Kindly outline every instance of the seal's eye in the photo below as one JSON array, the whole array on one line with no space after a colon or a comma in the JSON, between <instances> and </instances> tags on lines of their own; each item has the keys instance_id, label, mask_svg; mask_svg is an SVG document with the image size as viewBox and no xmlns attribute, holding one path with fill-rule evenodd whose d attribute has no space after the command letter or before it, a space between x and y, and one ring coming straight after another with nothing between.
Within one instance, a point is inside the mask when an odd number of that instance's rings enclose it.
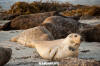
<instances>
[{"instance_id":1,"label":"seal's eye","mask_svg":"<svg viewBox=\"0 0 100 66\"><path fill-rule=\"evenodd\" d=\"M77 35L74 36L77 37Z\"/></svg>"}]
</instances>

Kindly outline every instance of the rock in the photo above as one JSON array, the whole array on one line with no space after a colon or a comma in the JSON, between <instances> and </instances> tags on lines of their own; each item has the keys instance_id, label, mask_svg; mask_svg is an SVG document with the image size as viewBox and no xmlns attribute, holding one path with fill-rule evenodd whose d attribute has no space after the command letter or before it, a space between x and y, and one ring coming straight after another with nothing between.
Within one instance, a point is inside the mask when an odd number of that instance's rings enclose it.
<instances>
[{"instance_id":1,"label":"rock","mask_svg":"<svg viewBox=\"0 0 100 66\"><path fill-rule=\"evenodd\" d=\"M73 33L80 33L81 31L82 30L86 28L91 27L89 25L80 23L77 21L71 18L64 18L60 16L53 16L46 18L42 24L42 26L46 27L52 34L56 40L57 39L65 38L68 34Z\"/></svg>"},{"instance_id":2,"label":"rock","mask_svg":"<svg viewBox=\"0 0 100 66\"><path fill-rule=\"evenodd\" d=\"M17 42L25 46L32 47L31 43L32 45L32 42L36 41L49 40L54 40L53 36L52 35L46 28L42 26L38 26L38 27L31 28L23 31L23 32L16 36L12 38L11 37L11 41Z\"/></svg>"},{"instance_id":3,"label":"rock","mask_svg":"<svg viewBox=\"0 0 100 66\"><path fill-rule=\"evenodd\" d=\"M2 66L6 64L10 59L11 58L12 50L10 48L6 48L0 47L0 66Z\"/></svg>"},{"instance_id":4,"label":"rock","mask_svg":"<svg viewBox=\"0 0 100 66\"><path fill-rule=\"evenodd\" d=\"M91 42L100 42L100 29L99 25L95 26L94 26L90 28L88 28L82 31L81 34L84 35L86 41Z\"/></svg>"},{"instance_id":5,"label":"rock","mask_svg":"<svg viewBox=\"0 0 100 66\"><path fill-rule=\"evenodd\" d=\"M100 66L100 62L99 61L91 60L82 59L72 58L67 58L62 60L61 59L59 66Z\"/></svg>"},{"instance_id":6,"label":"rock","mask_svg":"<svg viewBox=\"0 0 100 66\"><path fill-rule=\"evenodd\" d=\"M40 25L44 20L45 19L50 16L51 16L55 15L55 11L53 12L40 13L27 15L24 15L17 17L11 21L11 25L10 25L12 29L26 29L35 27Z\"/></svg>"},{"instance_id":7,"label":"rock","mask_svg":"<svg viewBox=\"0 0 100 66\"><path fill-rule=\"evenodd\" d=\"M15 14L10 15L12 14L7 15L7 14L3 16L1 16L3 20L8 19L12 19L11 22L8 23L4 25L4 27L0 29L6 30L13 29L25 29L32 28L38 26L48 17L57 15L61 16L65 18L70 18L74 19L78 21L80 18L81 17L69 17L61 15L59 11L54 11L52 12L39 13L35 14L25 15L20 15L20 16L17 14L13 15ZM18 16L18 17L17 18L17 16ZM16 18L15 19L15 17L16 17ZM5 26L6 26L6 27L5 28Z\"/></svg>"},{"instance_id":8,"label":"rock","mask_svg":"<svg viewBox=\"0 0 100 66\"><path fill-rule=\"evenodd\" d=\"M11 22L9 21L11 20L0 20L0 30L9 30L10 28L10 26L9 26Z\"/></svg>"},{"instance_id":9,"label":"rock","mask_svg":"<svg viewBox=\"0 0 100 66\"><path fill-rule=\"evenodd\" d=\"M18 14L10 14L4 13L0 13L0 20L11 20L18 16L20 15Z\"/></svg>"}]
</instances>

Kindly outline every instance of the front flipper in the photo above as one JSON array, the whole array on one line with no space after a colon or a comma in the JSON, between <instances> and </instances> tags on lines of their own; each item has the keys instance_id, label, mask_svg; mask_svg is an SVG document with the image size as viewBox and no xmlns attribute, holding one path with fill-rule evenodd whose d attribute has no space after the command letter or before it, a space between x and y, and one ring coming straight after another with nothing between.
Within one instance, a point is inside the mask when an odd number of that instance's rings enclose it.
<instances>
[{"instance_id":1,"label":"front flipper","mask_svg":"<svg viewBox=\"0 0 100 66\"><path fill-rule=\"evenodd\" d=\"M58 51L58 47L51 49L50 52L50 59L53 60L54 60L55 57Z\"/></svg>"}]
</instances>

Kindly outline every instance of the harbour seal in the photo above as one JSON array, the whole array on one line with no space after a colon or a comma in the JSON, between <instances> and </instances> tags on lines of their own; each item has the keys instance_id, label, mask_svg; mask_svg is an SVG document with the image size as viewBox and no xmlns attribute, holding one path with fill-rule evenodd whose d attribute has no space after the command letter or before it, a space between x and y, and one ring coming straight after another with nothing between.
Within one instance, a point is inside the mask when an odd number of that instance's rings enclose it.
<instances>
[{"instance_id":1,"label":"harbour seal","mask_svg":"<svg viewBox=\"0 0 100 66\"><path fill-rule=\"evenodd\" d=\"M31 47L30 44L31 41L41 40L39 41L46 40L54 40L53 36L52 35L46 28L42 26L37 26L39 27L36 27L25 30L21 33L16 36L11 38L11 41L20 43L21 44L25 46Z\"/></svg>"},{"instance_id":2,"label":"harbour seal","mask_svg":"<svg viewBox=\"0 0 100 66\"><path fill-rule=\"evenodd\" d=\"M37 51L40 55L42 58L52 60L58 60L68 57L78 57L78 53L79 53L78 49L80 45L81 41L81 36L79 34L73 33L71 34L69 34L65 39L61 39L50 41L35 41L31 43L32 47L35 47Z\"/></svg>"},{"instance_id":3,"label":"harbour seal","mask_svg":"<svg viewBox=\"0 0 100 66\"><path fill-rule=\"evenodd\" d=\"M86 29L91 26L88 26L90 25L80 23L77 21L71 18L66 18L59 16L52 16L47 18L46 18L42 24L42 26L43 26L49 30L51 32L55 39L59 39L64 38L71 33L80 33L81 31L81 29Z\"/></svg>"}]
</instances>

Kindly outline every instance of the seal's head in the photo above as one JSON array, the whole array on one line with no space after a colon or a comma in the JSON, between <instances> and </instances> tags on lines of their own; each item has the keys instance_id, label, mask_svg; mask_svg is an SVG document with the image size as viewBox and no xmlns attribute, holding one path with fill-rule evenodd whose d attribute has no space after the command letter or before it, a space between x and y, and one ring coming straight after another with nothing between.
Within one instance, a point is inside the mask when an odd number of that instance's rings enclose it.
<instances>
[{"instance_id":1,"label":"seal's head","mask_svg":"<svg viewBox=\"0 0 100 66\"><path fill-rule=\"evenodd\" d=\"M71 43L80 44L81 40L81 36L80 35L76 33L71 33L73 34L69 34L67 37L67 39L69 39Z\"/></svg>"},{"instance_id":2,"label":"seal's head","mask_svg":"<svg viewBox=\"0 0 100 66\"><path fill-rule=\"evenodd\" d=\"M75 48L78 48L80 46L81 40L82 39L80 35L76 33L72 33L68 35L64 41L70 45L71 46Z\"/></svg>"}]
</instances>

